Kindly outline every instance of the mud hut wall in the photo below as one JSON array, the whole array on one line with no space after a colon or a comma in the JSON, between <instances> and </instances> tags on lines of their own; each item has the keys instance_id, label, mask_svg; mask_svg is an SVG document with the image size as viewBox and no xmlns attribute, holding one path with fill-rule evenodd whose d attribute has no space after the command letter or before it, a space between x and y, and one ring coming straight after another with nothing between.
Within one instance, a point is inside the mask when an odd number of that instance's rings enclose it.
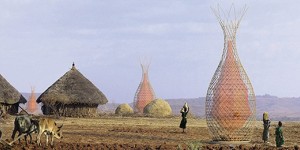
<instances>
[{"instance_id":1,"label":"mud hut wall","mask_svg":"<svg viewBox=\"0 0 300 150\"><path fill-rule=\"evenodd\" d=\"M97 104L92 105L82 104L62 104L60 103L54 106L46 106L43 112L45 115L58 114L59 116L76 117L93 116L95 116L97 112Z\"/></svg>"},{"instance_id":2,"label":"mud hut wall","mask_svg":"<svg viewBox=\"0 0 300 150\"><path fill-rule=\"evenodd\" d=\"M0 107L3 112L3 113L7 113L13 115L18 113L18 111L19 103L11 104L0 103Z\"/></svg>"},{"instance_id":3,"label":"mud hut wall","mask_svg":"<svg viewBox=\"0 0 300 150\"><path fill-rule=\"evenodd\" d=\"M42 108L41 108L44 115L53 115L54 113L54 112L51 107L44 105L43 104Z\"/></svg>"},{"instance_id":4,"label":"mud hut wall","mask_svg":"<svg viewBox=\"0 0 300 150\"><path fill-rule=\"evenodd\" d=\"M97 112L97 106L99 105L94 105L90 106L90 105L77 104L74 104L70 105L65 105L64 107L60 107L58 110L60 114L60 115L65 116L76 117L91 116L95 116Z\"/></svg>"}]
</instances>

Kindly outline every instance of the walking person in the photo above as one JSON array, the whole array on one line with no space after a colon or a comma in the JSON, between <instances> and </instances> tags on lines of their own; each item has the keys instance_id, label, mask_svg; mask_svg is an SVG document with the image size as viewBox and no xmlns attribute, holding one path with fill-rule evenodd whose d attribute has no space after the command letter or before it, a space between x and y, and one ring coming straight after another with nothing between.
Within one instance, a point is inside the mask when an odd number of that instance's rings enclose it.
<instances>
[{"instance_id":1,"label":"walking person","mask_svg":"<svg viewBox=\"0 0 300 150\"><path fill-rule=\"evenodd\" d=\"M263 128L264 126L263 132L262 139L264 142L265 143L270 143L268 142L269 136L269 129L271 121L270 122L268 114L269 113L265 112L263 114Z\"/></svg>"},{"instance_id":2,"label":"walking person","mask_svg":"<svg viewBox=\"0 0 300 150\"><path fill-rule=\"evenodd\" d=\"M182 132L184 133L186 128L187 120L187 115L189 111L189 107L188 107L187 103L185 103L180 112L182 115L182 119L180 124L180 128L184 129L183 130Z\"/></svg>"},{"instance_id":3,"label":"walking person","mask_svg":"<svg viewBox=\"0 0 300 150\"><path fill-rule=\"evenodd\" d=\"M282 129L282 123L280 120L278 123L278 127L276 127L275 131L275 135L276 147L282 147L282 146L284 143L284 139Z\"/></svg>"}]
</instances>

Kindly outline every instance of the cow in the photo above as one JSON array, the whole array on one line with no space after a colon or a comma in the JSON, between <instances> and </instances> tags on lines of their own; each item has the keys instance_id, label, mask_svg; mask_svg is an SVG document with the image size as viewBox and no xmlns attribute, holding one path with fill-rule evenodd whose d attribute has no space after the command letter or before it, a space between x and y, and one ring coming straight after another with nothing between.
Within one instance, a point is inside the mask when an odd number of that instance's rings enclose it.
<instances>
[{"instance_id":1,"label":"cow","mask_svg":"<svg viewBox=\"0 0 300 150\"><path fill-rule=\"evenodd\" d=\"M62 130L61 129L63 125L59 126L57 126L57 125L53 119L49 118L41 118L39 121L38 133L37 138L37 143L40 147L41 145L40 139L42 134L44 133L46 137L46 146L48 146L48 138L49 134L51 138L51 146L53 146L53 143L54 137L58 139L59 139L63 138L62 134Z\"/></svg>"},{"instance_id":2,"label":"cow","mask_svg":"<svg viewBox=\"0 0 300 150\"><path fill-rule=\"evenodd\" d=\"M11 136L12 140L14 140L16 132L18 132L18 137L22 134L25 134L25 141L27 145L27 138L28 134L30 138L30 143L32 143L32 138L31 133L33 132L37 133L38 128L38 120L35 120L30 117L27 115L16 116L14 123L14 129ZM19 139L18 139L20 144L20 137Z\"/></svg>"}]
</instances>

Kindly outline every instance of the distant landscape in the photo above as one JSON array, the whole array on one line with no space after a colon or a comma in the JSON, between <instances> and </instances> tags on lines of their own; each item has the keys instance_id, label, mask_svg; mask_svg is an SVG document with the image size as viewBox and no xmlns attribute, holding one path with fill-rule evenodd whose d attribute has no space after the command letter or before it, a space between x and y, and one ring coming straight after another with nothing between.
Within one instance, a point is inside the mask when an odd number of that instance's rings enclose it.
<instances>
[{"instance_id":1,"label":"distant landscape","mask_svg":"<svg viewBox=\"0 0 300 150\"><path fill-rule=\"evenodd\" d=\"M268 112L271 120L295 121L300 121L300 109L297 107L300 106L300 97L280 97L274 96L267 94L264 95L260 95L256 96L256 100L257 118L258 120L262 120L261 119L263 112ZM190 111L192 115L197 117L204 118L205 116L205 97L200 97L198 98L186 98L170 99L166 99L169 103L173 111L173 115L180 115L179 111L182 106L186 101L188 103L190 107ZM115 110L120 103L113 103L109 101L106 105L101 105L98 107L100 112L107 113L114 113ZM30 93L22 93L22 94L28 101L30 94ZM41 93L36 93L36 97L37 99L40 94ZM23 108L26 108L26 105L22 105ZM41 113L40 109L37 113ZM132 106L132 103L129 104Z\"/></svg>"}]
</instances>

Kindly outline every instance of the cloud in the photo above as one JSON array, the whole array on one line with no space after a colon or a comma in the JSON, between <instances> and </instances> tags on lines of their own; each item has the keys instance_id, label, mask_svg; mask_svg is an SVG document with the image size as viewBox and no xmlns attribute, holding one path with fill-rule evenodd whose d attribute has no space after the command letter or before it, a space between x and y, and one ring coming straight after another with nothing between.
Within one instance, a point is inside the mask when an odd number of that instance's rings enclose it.
<instances>
[{"instance_id":1,"label":"cloud","mask_svg":"<svg viewBox=\"0 0 300 150\"><path fill-rule=\"evenodd\" d=\"M105 91L108 98L117 100L131 100L141 78L139 60L142 55L152 57L150 77L154 87L160 97L167 98L205 96L209 82L221 58L223 47L223 34L215 16L209 8L219 2L203 1L175 1L171 0L161 1L146 1L130 0L125 2L121 0L117 1L40 1L30 0L26 1L0 1L0 73L10 80L19 91L30 91L30 83L36 83L36 90L42 92L70 68L70 64L74 61L83 74L90 78L101 90ZM299 96L292 90L280 90L289 88L296 89L300 87L290 82L297 82L300 72L297 68L298 60L300 54L298 41L300 20L297 16L299 4L295 1L284 2L276 0L271 3L267 1L246 1L249 8L240 25L237 36L237 45L240 58L251 79L257 88L257 93L267 93L264 91L273 91L276 96ZM222 0L220 4L225 9L232 4ZM237 7L244 5L245 1L232 1L237 3Z\"/></svg>"}]
</instances>

